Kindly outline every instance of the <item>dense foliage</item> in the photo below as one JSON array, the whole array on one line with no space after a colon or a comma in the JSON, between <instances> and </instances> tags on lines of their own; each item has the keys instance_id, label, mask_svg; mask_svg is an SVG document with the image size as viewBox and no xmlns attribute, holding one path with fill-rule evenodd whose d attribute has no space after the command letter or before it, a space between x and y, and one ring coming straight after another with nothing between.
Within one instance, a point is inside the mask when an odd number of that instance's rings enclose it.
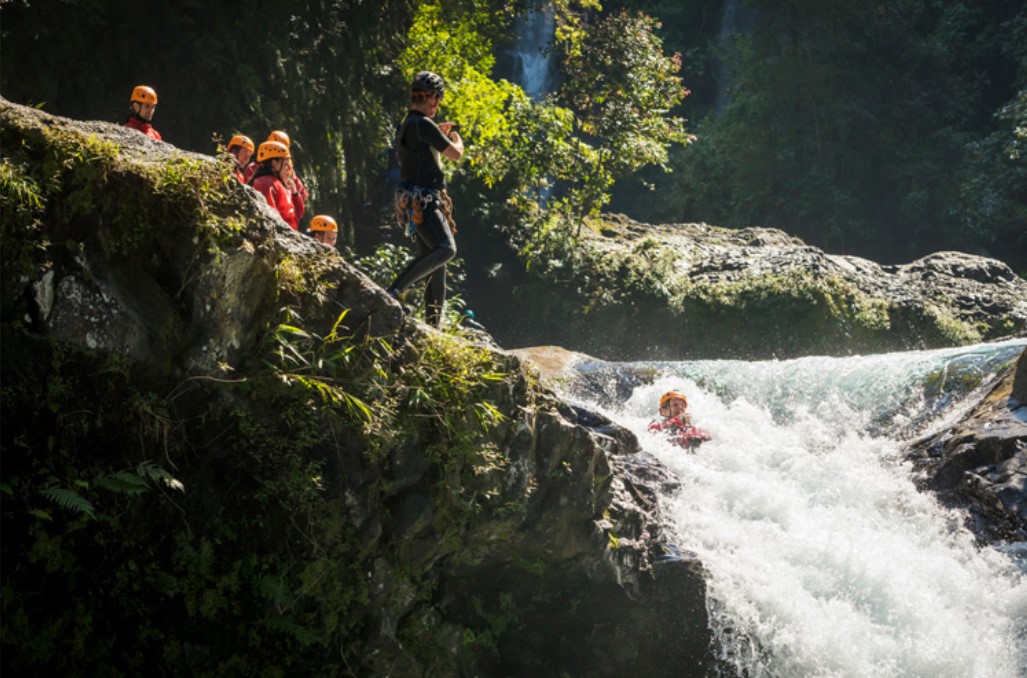
<instances>
[{"instance_id":1,"label":"dense foliage","mask_svg":"<svg viewBox=\"0 0 1027 678\"><path fill-rule=\"evenodd\" d=\"M143 82L155 88L160 98L153 124L167 141L181 148L210 153L235 133L245 133L259 143L274 129L285 129L292 138L298 172L311 190L317 210L338 216L345 225L370 219L366 206L381 188L390 119L403 105L404 79L394 65L417 3L407 0L280 3L126 0L98 2L17 0L3 5L0 91L17 104L42 105L46 111L78 119L125 120L131 88Z\"/></svg>"},{"instance_id":2,"label":"dense foliage","mask_svg":"<svg viewBox=\"0 0 1027 678\"><path fill-rule=\"evenodd\" d=\"M312 209L340 216L352 244L365 251L378 242L389 193L385 170L392 126L405 104L405 82L418 68L437 68L453 88L441 115L461 123L469 146L465 179L483 186L461 205L465 212L514 197L552 208L574 222L604 207L614 189L613 208L647 221L702 221L730 227L776 226L834 252L861 254L884 262L903 261L940 249L961 249L998 256L1022 271L1027 264L1027 159L1022 152L1027 116L1027 10L1022 0L906 0L886 5L862 0L826 4L807 0L709 0L684 4L660 0L526 0L510 3L488 0L269 3L51 2L17 0L3 5L2 91L21 103L40 103L53 112L79 118L124 119L126 94L140 81L156 86L161 98L155 123L169 141L185 148L213 153L217 143L238 130L258 139L275 127L293 134L300 173L312 190ZM514 17L549 4L556 20L552 53L557 69L552 97L533 100L503 76L495 57L512 42ZM551 229L554 220L517 210L504 218ZM687 146L682 114L688 113L700 142ZM55 25L83 27L54 39ZM695 92L684 109L682 80Z\"/></svg>"},{"instance_id":3,"label":"dense foliage","mask_svg":"<svg viewBox=\"0 0 1027 678\"><path fill-rule=\"evenodd\" d=\"M260 257L238 227L239 212L249 208L224 165L171 155L160 162L138 161L109 140L42 126L23 134L6 109L0 141L10 152L0 165L3 301L0 327L2 495L3 569L0 632L5 673L78 675L365 675L378 673L368 646L380 632L372 617L390 606L391 596L430 597L437 576L428 563L411 567L407 543L391 538L383 505L397 493L385 476L406 455L416 454L432 482L424 489L443 529L434 545L440 555L458 551L466 524L476 515L520 515L494 490L492 469L504 462L491 436L508 418L494 404L496 395L529 388L522 377L509 378L494 354L448 335L402 336L402 345L352 335L345 330L346 310L321 335L299 327L309 307L325 301L324 257L274 254L268 323L251 356L209 374L183 374L162 364L195 280L176 280L167 252L192 252L184 269L209 267L235 247ZM161 282L179 295L144 360L48 338L27 282L47 275L68 281L100 272L105 256L133 270L160 268ZM428 673L452 673L455 656L438 652L437 622L412 613L396 630ZM391 579L374 605L368 572ZM461 652L476 653L473 627Z\"/></svg>"},{"instance_id":4,"label":"dense foliage","mask_svg":"<svg viewBox=\"0 0 1027 678\"><path fill-rule=\"evenodd\" d=\"M500 3L493 0L448 0L419 4L397 0L386 3L305 2L302 11L279 4L259 9L244 3L207 8L199 3L159 4L151 14L147 3L67 4L61 22L87 24L111 37L100 49L92 49L83 35L56 51L47 39L51 17L45 4L24 0L5 8L3 92L24 103L44 102L48 110L73 117L118 119L113 93L143 81L157 88L161 100L155 122L166 140L184 148L213 152L212 133L222 140L237 130L259 139L271 128L287 129L296 140L297 166L312 190L317 211L336 213L373 241L378 209L387 202L386 162L392 124L405 105L406 83L415 71L429 67L443 73L451 89L442 115L462 123L471 149L466 165L471 175L500 190L497 199L523 194L552 181L564 181L567 210L576 215L593 214L606 202L612 181L647 164L665 162L668 143L685 140L681 121L666 114L685 95L676 76L678 61L664 56L651 19L623 14L602 18L595 0L561 0L558 4L560 46L568 63L567 96L576 100L566 108L551 102L532 102L519 87L494 75L495 48L509 37L510 24L519 11L536 9L540 2ZM599 84L594 68L606 63L609 77ZM597 63L598 50L607 54Z\"/></svg>"},{"instance_id":5,"label":"dense foliage","mask_svg":"<svg viewBox=\"0 0 1027 678\"><path fill-rule=\"evenodd\" d=\"M708 49L693 62L703 67L717 59L716 79L717 96L702 99L709 108L695 127L700 142L673 157L674 175L647 177L659 186L660 200L625 186L614 205L650 221L705 221L731 227L755 225L779 227L829 251L862 255L883 262L903 262L936 250L955 249L990 255L1006 261L1022 273L1027 265L1027 160L1021 152L1027 136L1027 6L1022 0L982 2L911 0L896 3L753 0L724 3L723 22L707 35ZM677 24L668 37L670 45L691 37ZM658 14L666 4L654 0L642 3Z\"/></svg>"}]
</instances>

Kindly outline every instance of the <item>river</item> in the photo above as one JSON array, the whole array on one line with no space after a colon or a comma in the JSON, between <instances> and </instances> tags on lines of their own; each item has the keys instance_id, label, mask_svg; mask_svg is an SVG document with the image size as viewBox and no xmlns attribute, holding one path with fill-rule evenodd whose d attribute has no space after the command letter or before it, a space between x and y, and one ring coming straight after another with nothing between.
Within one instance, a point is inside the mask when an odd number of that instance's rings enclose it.
<instances>
[{"instance_id":1,"label":"river","mask_svg":"<svg viewBox=\"0 0 1027 678\"><path fill-rule=\"evenodd\" d=\"M982 397L981 381L1014 359L1025 346L1021 340L953 349L841 358L816 357L768 362L715 361L636 363L622 367L654 370L655 382L636 388L622 405L595 407L636 433L644 447L680 476L681 488L663 501L672 516L681 548L696 553L708 570L708 610L723 659L742 677L850 677L1013 678L1027 675L1027 579L1024 568L1025 544L979 548L956 512L942 508L930 494L918 492L902 453L907 439L948 426ZM686 391L694 420L714 437L694 455L645 430L661 393L672 388Z\"/></svg>"}]
</instances>

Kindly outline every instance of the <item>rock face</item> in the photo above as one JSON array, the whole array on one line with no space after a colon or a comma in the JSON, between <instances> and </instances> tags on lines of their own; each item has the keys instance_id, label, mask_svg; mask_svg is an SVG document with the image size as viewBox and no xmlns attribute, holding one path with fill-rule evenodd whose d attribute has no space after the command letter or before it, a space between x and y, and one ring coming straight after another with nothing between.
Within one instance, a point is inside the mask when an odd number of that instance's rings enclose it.
<instances>
[{"instance_id":1,"label":"rock face","mask_svg":"<svg viewBox=\"0 0 1027 678\"><path fill-rule=\"evenodd\" d=\"M564 249L544 252L527 271L513 254L503 258L494 241L470 241L475 248L468 260L490 262L469 278L480 318L506 346L529 346L553 343L609 360L716 358L760 359L815 354L837 355L952 346L1023 333L1027 327L1027 283L999 261L956 252L939 252L902 266L883 266L861 258L828 254L774 229L754 228L731 230L700 224L647 225L615 215L606 215L583 230L581 241Z\"/></svg>"},{"instance_id":2,"label":"rock face","mask_svg":"<svg viewBox=\"0 0 1027 678\"><path fill-rule=\"evenodd\" d=\"M252 189L239 185L222 164L109 124L72 122L0 100L3 183L3 574L3 666L17 673L232 675L581 676L708 676L713 669L701 564L686 555L667 556L657 491L673 481L655 460L639 455L632 435L537 388L519 358L406 320L393 300L335 252L289 229Z\"/></svg>"},{"instance_id":3,"label":"rock face","mask_svg":"<svg viewBox=\"0 0 1027 678\"><path fill-rule=\"evenodd\" d=\"M1014 368L1001 377L978 406L953 428L913 443L909 455L921 476L920 485L937 493L946 505L967 510L970 517L968 524L982 542L1027 541L1027 397L1027 352L1023 352Z\"/></svg>"}]
</instances>

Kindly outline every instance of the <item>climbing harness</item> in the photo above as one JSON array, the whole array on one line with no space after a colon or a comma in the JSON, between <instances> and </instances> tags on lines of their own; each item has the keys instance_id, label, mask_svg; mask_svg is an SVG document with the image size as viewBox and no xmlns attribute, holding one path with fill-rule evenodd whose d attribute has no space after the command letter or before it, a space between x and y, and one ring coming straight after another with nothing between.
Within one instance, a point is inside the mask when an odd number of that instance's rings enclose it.
<instances>
[{"instance_id":1,"label":"climbing harness","mask_svg":"<svg viewBox=\"0 0 1027 678\"><path fill-rule=\"evenodd\" d=\"M452 234L456 235L457 229L452 215L453 207L452 201L445 189L428 189L408 184L402 184L397 190L395 196L395 212L397 221L401 228L405 228L408 236L412 238L416 236L416 227L422 225L424 221L424 212L433 203L437 203L438 207L449 224Z\"/></svg>"}]
</instances>

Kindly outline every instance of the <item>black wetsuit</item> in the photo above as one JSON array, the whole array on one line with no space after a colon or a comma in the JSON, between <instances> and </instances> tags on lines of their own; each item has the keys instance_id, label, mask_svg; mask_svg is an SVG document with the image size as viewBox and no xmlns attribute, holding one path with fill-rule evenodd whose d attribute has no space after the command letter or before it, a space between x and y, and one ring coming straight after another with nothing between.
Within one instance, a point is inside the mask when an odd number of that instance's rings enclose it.
<instances>
[{"instance_id":1,"label":"black wetsuit","mask_svg":"<svg viewBox=\"0 0 1027 678\"><path fill-rule=\"evenodd\" d=\"M396 129L395 143L403 189L417 193L423 205L424 223L415 226L417 241L420 253L396 278L390 287L390 292L398 293L421 280L428 278L424 295L426 321L437 326L441 325L441 314L446 295L446 264L456 255L456 246L451 227L441 209L441 190L446 188L439 155L452 145L432 119L419 112L411 110Z\"/></svg>"}]
</instances>

